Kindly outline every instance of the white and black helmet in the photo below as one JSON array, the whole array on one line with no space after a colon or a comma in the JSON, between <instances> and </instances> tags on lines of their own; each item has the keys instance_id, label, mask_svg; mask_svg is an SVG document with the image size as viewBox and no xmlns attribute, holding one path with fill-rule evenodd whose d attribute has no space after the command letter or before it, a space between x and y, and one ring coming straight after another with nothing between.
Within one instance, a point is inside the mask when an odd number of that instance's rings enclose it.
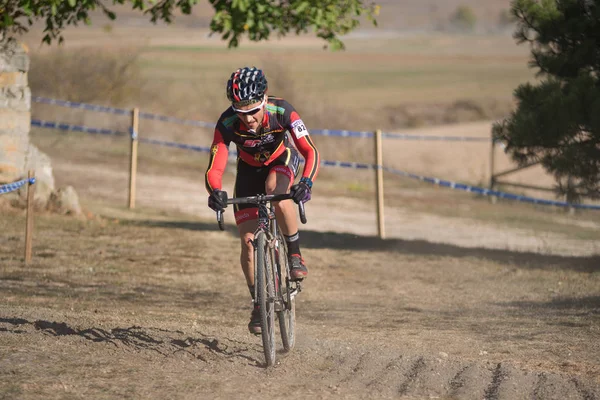
<instances>
[{"instance_id":1,"label":"white and black helmet","mask_svg":"<svg viewBox=\"0 0 600 400\"><path fill-rule=\"evenodd\" d=\"M245 67L239 69L232 74L227 84L227 98L233 103L239 103L250 102L262 99L266 93L268 88L266 77L262 70L258 69L255 67Z\"/></svg>"}]
</instances>

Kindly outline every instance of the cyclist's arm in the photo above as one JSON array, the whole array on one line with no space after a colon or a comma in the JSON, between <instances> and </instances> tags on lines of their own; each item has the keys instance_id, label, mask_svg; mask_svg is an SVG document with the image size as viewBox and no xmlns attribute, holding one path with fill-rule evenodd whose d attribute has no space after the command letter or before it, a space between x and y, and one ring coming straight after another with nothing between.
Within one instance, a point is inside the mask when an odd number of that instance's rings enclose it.
<instances>
[{"instance_id":1,"label":"cyclist's arm","mask_svg":"<svg viewBox=\"0 0 600 400\"><path fill-rule=\"evenodd\" d=\"M226 167L229 151L228 146L223 138L223 136L218 127L214 130L214 136L210 151L210 157L207 170L205 174L205 185L208 192L210 193L215 189L222 189L222 177Z\"/></svg>"},{"instance_id":2,"label":"cyclist's arm","mask_svg":"<svg viewBox=\"0 0 600 400\"><path fill-rule=\"evenodd\" d=\"M320 158L319 153L311 138L307 129L303 122L300 118L296 111L292 111L290 118L290 123L289 130L295 145L304 158L305 162L304 169L301 176L310 179L313 183L318 173L320 162Z\"/></svg>"}]
</instances>

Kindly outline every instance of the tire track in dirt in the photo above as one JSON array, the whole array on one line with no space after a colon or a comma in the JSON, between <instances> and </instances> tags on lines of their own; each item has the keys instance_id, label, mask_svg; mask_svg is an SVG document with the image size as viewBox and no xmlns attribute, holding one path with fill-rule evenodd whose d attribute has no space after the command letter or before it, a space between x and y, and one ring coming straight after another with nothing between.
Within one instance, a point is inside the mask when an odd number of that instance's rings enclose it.
<instances>
[{"instance_id":1,"label":"tire track in dirt","mask_svg":"<svg viewBox=\"0 0 600 400\"><path fill-rule=\"evenodd\" d=\"M514 366L506 362L491 363L487 362L478 362L456 359L443 359L432 356L396 354L373 349L363 352L336 354L332 348L313 349L314 355L321 354L327 360L338 360L321 376L325 380L337 376L336 384L331 386L342 393L361 398L435 398L435 397L479 400L550 399L598 400L596 393L600 387L591 381L586 381L582 378L548 372L537 374ZM311 374L308 368L301 373Z\"/></svg>"},{"instance_id":2,"label":"tire track in dirt","mask_svg":"<svg viewBox=\"0 0 600 400\"><path fill-rule=\"evenodd\" d=\"M583 377L553 372L537 373L514 365L506 361L499 362L466 360L445 355L441 357L417 352L401 353L396 350L382 350L370 345L356 346L348 342L326 345L323 340L317 345L309 345L310 349L305 355L310 361L309 365L320 365L319 359L329 367L313 377L330 383L329 387L333 393L351 398L452 398L470 400L559 399L596 400L600 385ZM315 372L310 366L301 366L297 373L309 376ZM310 338L304 333L303 338L310 343Z\"/></svg>"},{"instance_id":3,"label":"tire track in dirt","mask_svg":"<svg viewBox=\"0 0 600 400\"><path fill-rule=\"evenodd\" d=\"M583 400L596 400L596 396L593 393L589 392L577 378L572 378L571 381L574 384L576 389L582 397Z\"/></svg>"},{"instance_id":4,"label":"tire track in dirt","mask_svg":"<svg viewBox=\"0 0 600 400\"><path fill-rule=\"evenodd\" d=\"M452 397L456 397L458 391L465 385L464 377L465 371L470 367L467 365L461 368L460 368L458 372L457 372L449 383L449 389L450 387L449 396Z\"/></svg>"},{"instance_id":5,"label":"tire track in dirt","mask_svg":"<svg viewBox=\"0 0 600 400\"><path fill-rule=\"evenodd\" d=\"M499 388L502 382L506 377L506 372L502 368L502 364L498 363L492 374L492 380L490 384L486 390L485 389L484 398L486 400L498 400Z\"/></svg>"},{"instance_id":6,"label":"tire track in dirt","mask_svg":"<svg viewBox=\"0 0 600 400\"><path fill-rule=\"evenodd\" d=\"M599 388L584 387L583 383L578 378L564 378L545 372L541 372L536 374L531 393L531 398L535 400L557 400L566 399L589 400L594 400L598 399L598 394Z\"/></svg>"},{"instance_id":7,"label":"tire track in dirt","mask_svg":"<svg viewBox=\"0 0 600 400\"><path fill-rule=\"evenodd\" d=\"M551 400L597 400L600 386L581 377L548 372L534 373L516 367L506 362L490 363L438 357L421 354L401 354L396 351L382 351L374 345L356 346L346 340L342 343L329 340L330 345L315 341L308 345L301 345L287 356L278 358L279 364L265 371L268 376L276 377L279 384L297 384L296 376L307 376L305 387L314 390L320 383L329 382L332 393L356 398L401 397L430 398L435 397L486 400L510 400L524 398ZM84 349L96 352L111 347L111 354L125 353L129 357L146 358L148 354L167 360L200 360L204 365L204 369L214 371L227 371L228 376L238 374L245 376L262 372L262 349L258 341L246 337L212 336L183 330L133 326L127 328L115 327L96 328L94 321L80 322L56 322L49 320L1 316L0 321L0 340L22 337L33 343L40 342L40 334L46 342L58 341L78 352ZM260 379L251 384L262 385ZM311 342L307 334L304 339ZM70 340L78 337L82 340Z\"/></svg>"},{"instance_id":8,"label":"tire track in dirt","mask_svg":"<svg viewBox=\"0 0 600 400\"><path fill-rule=\"evenodd\" d=\"M405 380L402 383L398 389L398 394L402 396L406 394L410 386L415 380L420 373L422 372L425 367L425 363L423 357L418 357L412 364L408 372L405 376Z\"/></svg>"},{"instance_id":9,"label":"tire track in dirt","mask_svg":"<svg viewBox=\"0 0 600 400\"><path fill-rule=\"evenodd\" d=\"M318 346L310 351L310 358L322 357L329 367L319 378L332 383L330 387L337 393L360 398L449 398L481 400L548 399L597 400L596 392L600 387L592 381L583 378L549 372L539 374L515 366L507 362L472 361L450 358L441 358L424 354L400 354L396 351L384 351L370 347L341 351L339 346ZM299 373L311 375L311 368L302 368Z\"/></svg>"}]
</instances>

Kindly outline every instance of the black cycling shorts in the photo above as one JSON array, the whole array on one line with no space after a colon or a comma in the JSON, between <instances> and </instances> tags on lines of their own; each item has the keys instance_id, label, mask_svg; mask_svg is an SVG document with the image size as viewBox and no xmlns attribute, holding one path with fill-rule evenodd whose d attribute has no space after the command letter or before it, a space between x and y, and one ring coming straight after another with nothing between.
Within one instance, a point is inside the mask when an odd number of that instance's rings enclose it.
<instances>
[{"instance_id":1,"label":"black cycling shorts","mask_svg":"<svg viewBox=\"0 0 600 400\"><path fill-rule=\"evenodd\" d=\"M300 161L298 153L295 148L287 148L278 158L268 165L259 167L251 166L238 158L234 191L234 197L243 197L252 196L265 193L265 183L270 173L281 173L287 175L290 179L290 184L294 182L294 179L297 175ZM258 216L258 208L252 204L235 204L234 207L236 223L239 224L248 220L256 219Z\"/></svg>"}]
</instances>

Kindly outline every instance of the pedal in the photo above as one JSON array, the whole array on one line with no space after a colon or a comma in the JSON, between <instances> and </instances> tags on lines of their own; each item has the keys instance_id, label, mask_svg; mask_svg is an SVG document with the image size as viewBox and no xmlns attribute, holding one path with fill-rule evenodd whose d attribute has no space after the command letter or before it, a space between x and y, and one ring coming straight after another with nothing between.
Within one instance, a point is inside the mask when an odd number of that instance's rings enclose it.
<instances>
[{"instance_id":1,"label":"pedal","mask_svg":"<svg viewBox=\"0 0 600 400\"><path fill-rule=\"evenodd\" d=\"M274 304L274 308L275 312L279 312L284 311L285 307L282 301L275 301Z\"/></svg>"}]
</instances>

